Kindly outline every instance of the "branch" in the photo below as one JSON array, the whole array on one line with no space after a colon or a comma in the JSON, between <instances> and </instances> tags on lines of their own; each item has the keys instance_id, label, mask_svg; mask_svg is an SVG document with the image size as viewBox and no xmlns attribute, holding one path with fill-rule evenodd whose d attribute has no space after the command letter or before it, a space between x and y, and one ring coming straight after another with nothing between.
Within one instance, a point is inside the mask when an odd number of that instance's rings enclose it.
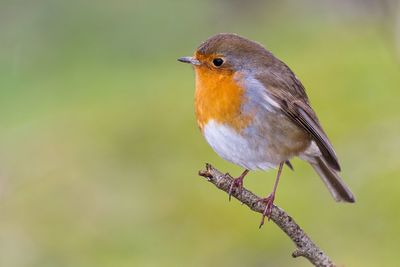
<instances>
[{"instance_id":1,"label":"branch","mask_svg":"<svg viewBox=\"0 0 400 267\"><path fill-rule=\"evenodd\" d=\"M301 256L307 258L314 266L323 267L334 267L336 266L322 250L315 244L292 218L283 210L277 206L273 206L271 217L271 220L284 231L289 238L293 241L297 248L292 254L293 257L297 257ZM204 177L218 188L228 193L232 182L233 182L233 178L220 172L209 164L206 164L206 169L199 172L199 175ZM254 211L262 214L265 208L265 204L260 200L260 198L245 188L243 188L241 194L237 188L233 191L232 196L234 197Z\"/></svg>"}]
</instances>

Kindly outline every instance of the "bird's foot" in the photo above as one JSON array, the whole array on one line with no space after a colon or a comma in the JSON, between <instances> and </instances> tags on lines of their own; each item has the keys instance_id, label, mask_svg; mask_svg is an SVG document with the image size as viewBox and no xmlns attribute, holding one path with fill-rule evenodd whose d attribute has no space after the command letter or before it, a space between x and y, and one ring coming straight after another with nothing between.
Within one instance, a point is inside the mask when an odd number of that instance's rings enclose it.
<instances>
[{"instance_id":1,"label":"bird's foot","mask_svg":"<svg viewBox=\"0 0 400 267\"><path fill-rule=\"evenodd\" d=\"M237 187L239 191L239 194L242 194L243 186L243 184L244 176L242 175L237 178L234 178L233 181L230 186L229 193L228 191L229 197L229 202L231 199L231 197L235 187ZM225 174L228 175L230 174Z\"/></svg>"},{"instance_id":2,"label":"bird's foot","mask_svg":"<svg viewBox=\"0 0 400 267\"><path fill-rule=\"evenodd\" d=\"M275 194L273 193L272 193L267 197L259 200L256 202L262 202L266 204L266 206L262 214L262 218L259 227L260 228L264 225L265 219L266 216L268 218L268 222L271 218L272 212L274 205Z\"/></svg>"}]
</instances>

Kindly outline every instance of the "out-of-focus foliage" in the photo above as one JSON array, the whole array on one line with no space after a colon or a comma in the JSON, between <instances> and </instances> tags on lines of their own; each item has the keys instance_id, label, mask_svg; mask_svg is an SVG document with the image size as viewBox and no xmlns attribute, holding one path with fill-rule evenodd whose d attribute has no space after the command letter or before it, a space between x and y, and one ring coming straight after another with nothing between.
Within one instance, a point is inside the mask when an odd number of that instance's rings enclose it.
<instances>
[{"instance_id":1,"label":"out-of-focus foliage","mask_svg":"<svg viewBox=\"0 0 400 267\"><path fill-rule=\"evenodd\" d=\"M218 32L234 32L263 43L294 70L306 87L312 102L341 159L344 177L358 198L355 205L336 204L314 172L303 162L294 159L295 173L285 169L276 202L294 216L310 235L332 258L346 266L393 266L398 264L400 176L400 69L394 41L395 9L368 1L246 1L246 6L240 1L63 1L43 0L35 1L1 0L0 8L0 266L19 267L69 266L80 267L97 266L309 266L305 260L291 258L292 244L276 226L269 222L261 231L257 227L260 218L236 201L228 202L227 197L196 176L205 161L233 174L239 174L240 169L223 161L206 144L196 127L193 112L194 76L189 66L177 63L176 57L189 55L202 40ZM260 195L271 191L275 171L250 173L245 185Z\"/></svg>"}]
</instances>

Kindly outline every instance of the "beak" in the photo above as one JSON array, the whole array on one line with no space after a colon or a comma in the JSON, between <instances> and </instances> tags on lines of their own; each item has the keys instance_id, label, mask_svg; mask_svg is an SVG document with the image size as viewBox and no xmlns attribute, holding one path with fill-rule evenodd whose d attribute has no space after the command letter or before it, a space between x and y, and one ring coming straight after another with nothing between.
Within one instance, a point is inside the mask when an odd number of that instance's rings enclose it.
<instances>
[{"instance_id":1,"label":"beak","mask_svg":"<svg viewBox=\"0 0 400 267\"><path fill-rule=\"evenodd\" d=\"M200 61L193 57L180 57L182 58L178 58L177 60L184 63L188 63L194 65L199 65L201 64Z\"/></svg>"}]
</instances>

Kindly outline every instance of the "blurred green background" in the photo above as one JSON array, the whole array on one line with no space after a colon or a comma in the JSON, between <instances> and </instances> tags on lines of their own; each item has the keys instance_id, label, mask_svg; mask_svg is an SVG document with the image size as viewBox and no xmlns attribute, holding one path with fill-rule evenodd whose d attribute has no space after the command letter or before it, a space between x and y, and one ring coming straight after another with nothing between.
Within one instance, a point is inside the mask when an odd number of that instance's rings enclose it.
<instances>
[{"instance_id":1,"label":"blurred green background","mask_svg":"<svg viewBox=\"0 0 400 267\"><path fill-rule=\"evenodd\" d=\"M83 266L310 266L305 259L292 259L293 244L272 222L258 229L260 217L236 201L228 202L228 197L196 175L207 161L222 170L238 176L241 170L219 158L204 141L196 126L193 109L194 75L190 67L176 62L177 57L190 55L201 41L218 32L234 32L259 41L290 66L305 85L312 103L340 156L344 177L357 197L356 205L336 204L315 173L303 162L294 159L295 173L285 168L276 203L289 212L319 245L337 262L346 266L394 266L399 264L398 253L400 238L400 156L400 124L399 7L396 1L238 1L219 0L215 1L77 1L41 0L35 1L1 0L0 9L0 266L14 267L31 266ZM258 194L267 195L272 187L276 171L250 173L245 185Z\"/></svg>"}]
</instances>

